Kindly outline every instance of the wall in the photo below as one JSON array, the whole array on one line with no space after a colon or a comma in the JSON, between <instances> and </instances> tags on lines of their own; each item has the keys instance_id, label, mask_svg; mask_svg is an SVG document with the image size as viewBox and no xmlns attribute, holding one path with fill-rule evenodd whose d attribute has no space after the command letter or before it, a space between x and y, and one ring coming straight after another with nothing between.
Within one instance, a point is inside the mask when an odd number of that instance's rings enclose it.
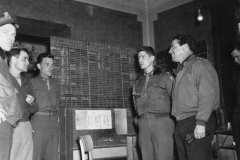
<instances>
[{"instance_id":1,"label":"wall","mask_svg":"<svg viewBox=\"0 0 240 160\"><path fill-rule=\"evenodd\" d=\"M68 24L71 28L71 39L82 40L112 44L118 44L122 46L133 47L137 47L141 46L143 42L142 29L142 23L138 21L136 14L126 13L96 6L83 3L64 0L43 0L39 1L29 0L14 0L10 1L6 0L1 0L0 5L0 11L4 12L7 11L12 15L47 21L63 24Z\"/></svg>"},{"instance_id":2,"label":"wall","mask_svg":"<svg viewBox=\"0 0 240 160\"><path fill-rule=\"evenodd\" d=\"M166 11L159 13L158 14L158 18L154 23L154 29L155 47L157 51L161 51L169 48L171 44L172 38L177 35L182 33L191 35L198 41L205 40L206 38L208 45L208 53L209 51L208 59L212 61L213 61L213 52L212 43L213 45L212 33L211 16L209 10L202 11L203 17L204 15L204 19L203 21L199 23L196 19L196 10L195 3L193 2L189 2L178 7L170 9Z\"/></svg>"},{"instance_id":3,"label":"wall","mask_svg":"<svg viewBox=\"0 0 240 160\"><path fill-rule=\"evenodd\" d=\"M221 92L223 96L221 103L223 107L227 107L229 111L234 108L235 98L235 92L237 76L239 75L239 65L238 68L236 64L233 59L231 53L236 46L237 42L237 34L238 36L237 27L237 18L237 14L236 14L239 9L240 5L238 1L233 1L223 0L219 5L215 5L211 8L211 12L213 24L214 50L215 53L216 69L219 74L220 84L222 88ZM231 121L231 112L227 112L228 117L228 121ZM238 42L239 44L239 39Z\"/></svg>"},{"instance_id":4,"label":"wall","mask_svg":"<svg viewBox=\"0 0 240 160\"><path fill-rule=\"evenodd\" d=\"M193 0L179 0L175 1L173 0L169 0L171 1L167 1L164 3L156 5L158 6L151 4L148 8L147 15L148 37L148 43L150 46L157 47L155 46L154 31L154 21L158 20L160 21L162 20L158 18L158 14L160 13L168 10L178 6L189 2ZM170 23L171 23L171 21L167 22Z\"/></svg>"},{"instance_id":5,"label":"wall","mask_svg":"<svg viewBox=\"0 0 240 160\"><path fill-rule=\"evenodd\" d=\"M147 31L148 31L147 21L146 14L146 3L145 5L143 1L146 1L144 0L138 0L139 2L139 4L134 3L130 0L121 1L111 0L76 0L74 1L82 2L90 4L97 6L100 6L106 8L112 9L114 10L132 14L137 15L137 20L140 22L142 22L142 31L143 41L143 45L148 45L148 40L149 36ZM75 0L71 0L73 1Z\"/></svg>"}]
</instances>

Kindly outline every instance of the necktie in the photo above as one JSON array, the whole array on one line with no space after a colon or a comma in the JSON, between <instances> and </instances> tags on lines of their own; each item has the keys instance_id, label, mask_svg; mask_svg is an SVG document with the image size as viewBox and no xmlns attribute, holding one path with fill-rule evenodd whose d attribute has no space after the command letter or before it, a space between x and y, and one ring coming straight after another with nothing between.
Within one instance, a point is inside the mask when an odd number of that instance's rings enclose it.
<instances>
[{"instance_id":1,"label":"necktie","mask_svg":"<svg viewBox=\"0 0 240 160\"><path fill-rule=\"evenodd\" d=\"M47 81L48 90L50 90L50 86L48 78Z\"/></svg>"},{"instance_id":2,"label":"necktie","mask_svg":"<svg viewBox=\"0 0 240 160\"><path fill-rule=\"evenodd\" d=\"M146 92L148 82L149 80L149 74L146 74L146 78L145 87L144 86L145 90Z\"/></svg>"},{"instance_id":3,"label":"necktie","mask_svg":"<svg viewBox=\"0 0 240 160\"><path fill-rule=\"evenodd\" d=\"M146 74L146 77L145 84L142 90L142 93L146 91L147 90L147 86L149 79L149 74Z\"/></svg>"}]
</instances>

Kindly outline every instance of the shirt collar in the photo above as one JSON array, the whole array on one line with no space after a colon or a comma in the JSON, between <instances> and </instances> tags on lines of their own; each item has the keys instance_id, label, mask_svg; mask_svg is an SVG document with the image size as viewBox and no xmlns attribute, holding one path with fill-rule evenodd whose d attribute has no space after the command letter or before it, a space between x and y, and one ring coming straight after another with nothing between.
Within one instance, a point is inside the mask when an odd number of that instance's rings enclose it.
<instances>
[{"instance_id":1,"label":"shirt collar","mask_svg":"<svg viewBox=\"0 0 240 160\"><path fill-rule=\"evenodd\" d=\"M145 77L147 75L149 75L153 74L154 68L151 72L147 73L144 72Z\"/></svg>"},{"instance_id":2,"label":"shirt collar","mask_svg":"<svg viewBox=\"0 0 240 160\"><path fill-rule=\"evenodd\" d=\"M43 75L42 77L40 73L38 76L38 78L44 81L45 83L47 80L50 81L50 78L48 78L48 79L43 77Z\"/></svg>"},{"instance_id":3,"label":"shirt collar","mask_svg":"<svg viewBox=\"0 0 240 160\"><path fill-rule=\"evenodd\" d=\"M21 76L20 72L19 74L14 73L12 70L9 70L9 71L13 77L17 78L15 79L20 79L20 74Z\"/></svg>"},{"instance_id":4,"label":"shirt collar","mask_svg":"<svg viewBox=\"0 0 240 160\"><path fill-rule=\"evenodd\" d=\"M144 76L148 76L147 75L151 78L153 77L153 73L155 69L155 67L151 72L147 73L144 72Z\"/></svg>"}]
</instances>

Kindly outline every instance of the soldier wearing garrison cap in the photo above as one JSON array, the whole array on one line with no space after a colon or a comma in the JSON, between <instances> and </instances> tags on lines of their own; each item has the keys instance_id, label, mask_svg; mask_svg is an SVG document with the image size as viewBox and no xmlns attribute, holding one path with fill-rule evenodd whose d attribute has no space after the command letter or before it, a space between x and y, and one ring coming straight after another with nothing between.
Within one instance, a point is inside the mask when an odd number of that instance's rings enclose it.
<instances>
[{"instance_id":1,"label":"soldier wearing garrison cap","mask_svg":"<svg viewBox=\"0 0 240 160\"><path fill-rule=\"evenodd\" d=\"M9 160L12 143L13 129L14 125L15 127L17 122L21 117L21 112L18 104L19 104L17 97L18 90L17 92L17 90L13 85L9 71L6 61L6 57L9 51L12 49L16 34L16 30L19 26L18 25L10 15L8 12L4 12L0 18L0 154L1 160Z\"/></svg>"}]
</instances>

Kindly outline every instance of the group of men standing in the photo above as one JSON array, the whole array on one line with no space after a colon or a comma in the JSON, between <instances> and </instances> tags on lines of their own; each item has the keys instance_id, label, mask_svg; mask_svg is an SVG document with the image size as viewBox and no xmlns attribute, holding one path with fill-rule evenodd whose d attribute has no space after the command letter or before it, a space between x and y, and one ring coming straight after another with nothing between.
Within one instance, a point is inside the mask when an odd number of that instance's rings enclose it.
<instances>
[{"instance_id":1,"label":"group of men standing","mask_svg":"<svg viewBox=\"0 0 240 160\"><path fill-rule=\"evenodd\" d=\"M59 92L58 85L55 80L51 78L53 67L54 56L48 53L42 53L37 58L37 66L40 71L38 76L29 80L21 75L21 72L27 72L29 63L29 52L23 48L16 48L12 49L16 34L16 30L19 26L6 11L0 19L0 154L1 160L58 160L59 120L58 121L59 102Z\"/></svg>"},{"instance_id":2,"label":"group of men standing","mask_svg":"<svg viewBox=\"0 0 240 160\"><path fill-rule=\"evenodd\" d=\"M189 35L178 35L173 38L169 52L172 57L172 61L180 63L175 76L168 72L162 71L156 64L156 55L154 49L149 46L143 46L138 53L138 60L142 71L133 84L133 96L135 109L138 115L135 120L139 128L139 147L140 145L143 160L173 160L173 154L174 142L176 146L179 160L211 160L211 144L215 129L215 120L212 112L218 108L220 103L218 75L209 61L194 55L196 44L195 40ZM40 71L38 76L29 80L21 75L21 72L27 72L29 63L29 52L25 49L18 48L12 49L16 34L16 29L19 27L7 12L0 19L0 160L56 160L58 156L59 124L58 114L59 108L59 92L58 85L55 80L51 78L52 74L54 57L49 53L40 54L37 58L37 66ZM239 107L236 107L234 116L236 120L236 129L239 124ZM231 54L239 64L240 51L236 50ZM176 125L174 125L174 121L171 115L175 117ZM239 106L239 99L235 102ZM240 150L237 144L239 156ZM238 137L236 142L240 141Z\"/></svg>"},{"instance_id":3,"label":"group of men standing","mask_svg":"<svg viewBox=\"0 0 240 160\"><path fill-rule=\"evenodd\" d=\"M205 59L195 56L194 52L196 48L196 42L190 35L182 34L174 37L171 44L171 48L169 51L174 62L178 62L179 66L177 70L176 77L167 72L162 71L156 64L156 56L153 48L149 46L145 46L140 49L138 53L138 60L142 71L133 84L133 96L135 108L138 115L135 121L139 128L139 144L143 160L170 160L174 159L173 149L175 141L179 160L211 160L211 143L214 135L215 127L215 120L212 112L219 107L220 99L218 75L209 61ZM170 115L175 117L176 125L174 128L174 122Z\"/></svg>"}]
</instances>

